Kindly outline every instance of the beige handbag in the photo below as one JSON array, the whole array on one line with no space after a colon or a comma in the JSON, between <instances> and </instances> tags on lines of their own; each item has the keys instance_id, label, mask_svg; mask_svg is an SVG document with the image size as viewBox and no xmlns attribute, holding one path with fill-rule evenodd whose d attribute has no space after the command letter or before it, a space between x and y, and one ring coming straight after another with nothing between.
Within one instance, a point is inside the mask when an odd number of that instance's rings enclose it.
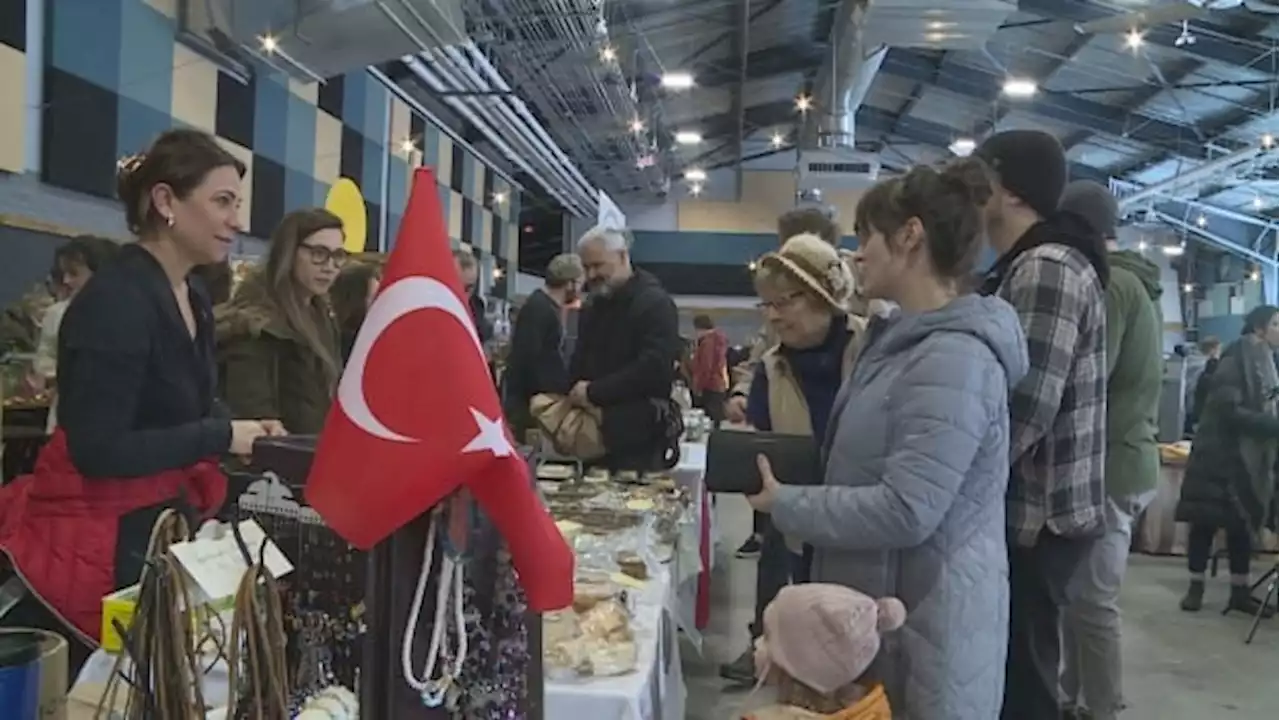
<instances>
[{"instance_id":1,"label":"beige handbag","mask_svg":"<svg viewBox=\"0 0 1280 720\"><path fill-rule=\"evenodd\" d=\"M586 462L601 459L606 453L601 430L602 418L601 410L595 407L585 408L576 407L564 395L538 394L530 400L530 413L542 434L551 444L556 453Z\"/></svg>"}]
</instances>

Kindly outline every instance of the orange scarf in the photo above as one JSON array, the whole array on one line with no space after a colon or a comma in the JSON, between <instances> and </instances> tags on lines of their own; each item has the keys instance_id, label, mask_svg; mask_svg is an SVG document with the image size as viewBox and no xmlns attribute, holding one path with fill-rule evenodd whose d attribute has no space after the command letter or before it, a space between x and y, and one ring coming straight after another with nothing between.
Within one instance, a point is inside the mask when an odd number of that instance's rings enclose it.
<instances>
[{"instance_id":1,"label":"orange scarf","mask_svg":"<svg viewBox=\"0 0 1280 720\"><path fill-rule=\"evenodd\" d=\"M821 715L796 708L780 706L776 706L758 711L744 717L743 720L892 720L892 714L887 696L882 685L876 684L858 701L849 707L835 714Z\"/></svg>"}]
</instances>

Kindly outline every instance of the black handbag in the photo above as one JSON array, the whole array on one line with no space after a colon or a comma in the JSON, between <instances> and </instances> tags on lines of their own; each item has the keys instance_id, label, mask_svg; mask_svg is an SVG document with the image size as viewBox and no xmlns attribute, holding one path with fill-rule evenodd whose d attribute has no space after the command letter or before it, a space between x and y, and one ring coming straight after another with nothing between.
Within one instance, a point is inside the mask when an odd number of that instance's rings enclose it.
<instances>
[{"instance_id":1,"label":"black handbag","mask_svg":"<svg viewBox=\"0 0 1280 720\"><path fill-rule=\"evenodd\" d=\"M818 445L812 436L764 432L717 430L709 435L707 451L706 486L711 492L756 495L763 488L756 457L762 453L768 458L775 476L780 482L796 485L816 485L822 482L821 467Z\"/></svg>"}]
</instances>

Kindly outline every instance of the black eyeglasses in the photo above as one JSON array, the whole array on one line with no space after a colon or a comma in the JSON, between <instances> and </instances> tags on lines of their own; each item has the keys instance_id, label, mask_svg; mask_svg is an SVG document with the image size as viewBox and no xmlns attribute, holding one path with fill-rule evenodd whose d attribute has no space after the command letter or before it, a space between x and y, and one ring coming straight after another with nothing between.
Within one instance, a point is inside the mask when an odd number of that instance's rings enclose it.
<instances>
[{"instance_id":1,"label":"black eyeglasses","mask_svg":"<svg viewBox=\"0 0 1280 720\"><path fill-rule=\"evenodd\" d=\"M313 245L304 243L299 245L300 249L306 251L311 262L316 265L323 265L331 261L338 267L342 267L350 259L350 254L344 248L332 249L318 245Z\"/></svg>"}]
</instances>

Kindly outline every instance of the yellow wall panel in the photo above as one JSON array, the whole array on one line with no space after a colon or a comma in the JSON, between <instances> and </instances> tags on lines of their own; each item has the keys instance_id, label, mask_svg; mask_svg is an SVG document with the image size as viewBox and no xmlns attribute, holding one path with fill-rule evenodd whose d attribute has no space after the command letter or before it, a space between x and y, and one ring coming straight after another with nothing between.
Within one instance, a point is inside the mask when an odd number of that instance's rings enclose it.
<instances>
[{"instance_id":1,"label":"yellow wall panel","mask_svg":"<svg viewBox=\"0 0 1280 720\"><path fill-rule=\"evenodd\" d=\"M303 82L293 78L289 78L288 83L289 88L292 93L302 99L314 105L318 102L318 91L319 83L315 82Z\"/></svg>"},{"instance_id":2,"label":"yellow wall panel","mask_svg":"<svg viewBox=\"0 0 1280 720\"><path fill-rule=\"evenodd\" d=\"M147 5L168 17L172 18L176 18L177 14L177 4L178 0L143 0Z\"/></svg>"},{"instance_id":3,"label":"yellow wall panel","mask_svg":"<svg viewBox=\"0 0 1280 720\"><path fill-rule=\"evenodd\" d=\"M744 172L742 198L740 202L709 200L684 200L679 203L677 216L679 229L683 231L760 233L776 233L776 218L795 204L795 176L789 172Z\"/></svg>"},{"instance_id":4,"label":"yellow wall panel","mask_svg":"<svg viewBox=\"0 0 1280 720\"><path fill-rule=\"evenodd\" d=\"M421 139L411 137L411 118L412 114L408 105L395 96L390 97L390 124L388 140L392 154L408 161L412 156L417 156L417 148L420 147Z\"/></svg>"},{"instance_id":5,"label":"yellow wall panel","mask_svg":"<svg viewBox=\"0 0 1280 720\"><path fill-rule=\"evenodd\" d=\"M492 237L493 215L488 212L481 213L482 221L480 230L479 243L479 248L485 252L490 252L493 250L492 245Z\"/></svg>"},{"instance_id":6,"label":"yellow wall panel","mask_svg":"<svg viewBox=\"0 0 1280 720\"><path fill-rule=\"evenodd\" d=\"M677 217L679 231L688 231L738 233L775 233L777 228L777 217L795 207L796 183L792 172L770 171L744 172L742 199L738 202L718 200L687 199L679 202ZM857 203L867 188L843 188L825 190L823 201L835 210L837 221L845 234L851 234Z\"/></svg>"},{"instance_id":7,"label":"yellow wall panel","mask_svg":"<svg viewBox=\"0 0 1280 720\"><path fill-rule=\"evenodd\" d=\"M474 168L473 177L473 181L470 196L475 201L480 203L491 202L491 198L486 198L484 194L485 178L485 174L489 170L481 163L476 162L472 164Z\"/></svg>"},{"instance_id":8,"label":"yellow wall panel","mask_svg":"<svg viewBox=\"0 0 1280 720\"><path fill-rule=\"evenodd\" d=\"M246 168L241 190L241 203L238 214L242 229L247 231L250 227L252 190L253 184L253 152L223 137L216 137L216 141L225 149L242 162Z\"/></svg>"},{"instance_id":9,"label":"yellow wall panel","mask_svg":"<svg viewBox=\"0 0 1280 720\"><path fill-rule=\"evenodd\" d=\"M457 240L462 240L462 221L463 213L467 211L463 202L463 196L459 193L455 191L450 191L449 226L448 230L450 238Z\"/></svg>"},{"instance_id":10,"label":"yellow wall panel","mask_svg":"<svg viewBox=\"0 0 1280 720\"><path fill-rule=\"evenodd\" d=\"M316 143L314 165L315 179L320 182L330 184L336 181L340 174L342 124L339 120L323 110L316 110L317 122L315 137Z\"/></svg>"},{"instance_id":11,"label":"yellow wall panel","mask_svg":"<svg viewBox=\"0 0 1280 720\"><path fill-rule=\"evenodd\" d=\"M509 267L518 267L518 243L520 228L519 223L507 223L505 226L505 251L502 255L509 260Z\"/></svg>"},{"instance_id":12,"label":"yellow wall panel","mask_svg":"<svg viewBox=\"0 0 1280 720\"><path fill-rule=\"evenodd\" d=\"M453 143L451 138L450 138L442 132L437 134L439 141L437 155L437 164L435 168L435 172L438 184L449 185L451 176L452 166Z\"/></svg>"},{"instance_id":13,"label":"yellow wall panel","mask_svg":"<svg viewBox=\"0 0 1280 720\"><path fill-rule=\"evenodd\" d=\"M214 133L216 128L217 80L218 69L210 62L180 42L174 42L171 102L171 112L174 119L206 132Z\"/></svg>"},{"instance_id":14,"label":"yellow wall panel","mask_svg":"<svg viewBox=\"0 0 1280 720\"><path fill-rule=\"evenodd\" d=\"M0 45L0 88L4 88L6 99L0 102L0 170L17 173L24 170L26 109L25 104L22 100L25 96L26 74L26 55L6 45Z\"/></svg>"}]
</instances>

